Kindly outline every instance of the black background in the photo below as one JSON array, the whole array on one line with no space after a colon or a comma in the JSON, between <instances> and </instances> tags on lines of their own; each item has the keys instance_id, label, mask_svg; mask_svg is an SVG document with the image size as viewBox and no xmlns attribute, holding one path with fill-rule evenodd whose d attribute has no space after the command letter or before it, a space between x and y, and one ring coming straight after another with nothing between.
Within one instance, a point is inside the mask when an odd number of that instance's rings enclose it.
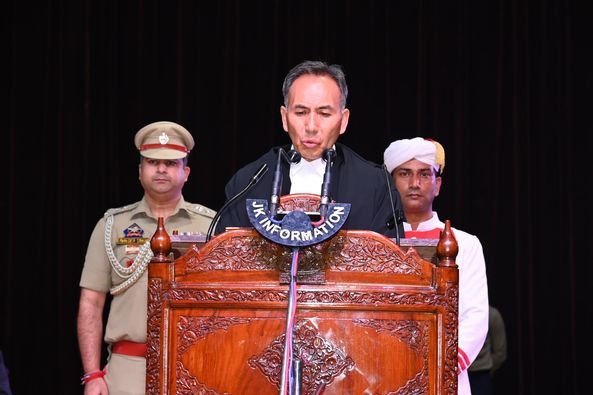
<instances>
[{"instance_id":1,"label":"black background","mask_svg":"<svg viewBox=\"0 0 593 395\"><path fill-rule=\"evenodd\" d=\"M79 293L78 282L90 231L106 209L140 200L142 191L137 179L138 155L133 144L134 133L147 123L160 120L178 121L192 132L198 144L189 162L193 170L184 193L185 199L217 209L224 203L223 186L236 169L259 156L272 145L289 142L280 122L281 84L288 69L304 59L318 59L343 65L349 84L350 125L341 140L369 159L381 162L384 149L394 139L420 136L436 138L447 150L444 184L435 206L442 220L450 218L454 226L480 236L486 257L491 302L500 308L507 325L509 358L496 376L499 394L587 394L591 362L591 242L591 119L592 107L591 10L590 2L565 0L435 1L189 1L43 1L34 3L10 0L2 6L2 117L1 152L4 165L0 273L0 339L15 394L82 394L75 322Z\"/></svg>"}]
</instances>

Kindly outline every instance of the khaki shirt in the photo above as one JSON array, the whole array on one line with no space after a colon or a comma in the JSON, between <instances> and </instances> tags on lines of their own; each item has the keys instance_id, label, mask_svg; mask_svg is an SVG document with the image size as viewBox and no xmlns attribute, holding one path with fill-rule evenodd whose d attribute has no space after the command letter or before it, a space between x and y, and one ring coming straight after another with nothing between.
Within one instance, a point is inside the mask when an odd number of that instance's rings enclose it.
<instances>
[{"instance_id":1,"label":"khaki shirt","mask_svg":"<svg viewBox=\"0 0 593 395\"><path fill-rule=\"evenodd\" d=\"M139 246L144 242L149 242L157 226L157 222L143 198L141 201L121 208L108 210L103 218L98 221L91 235L79 286L107 294L113 286L123 283L127 279L121 277L113 269L108 258L105 245L105 226L107 217L113 214L114 220L111 235L111 243L115 256L122 266L128 267L135 257ZM147 288L148 270L146 270L138 280L130 288L112 298L104 339L108 344L121 340L128 340L136 342L145 342L147 337ZM206 234L215 212L207 207L185 202L182 196L173 214L165 222L165 228L170 235L174 231L200 233ZM131 230L127 238L124 230ZM139 243L130 243L130 240L134 241L134 236ZM143 231L142 237L136 236Z\"/></svg>"}]
</instances>

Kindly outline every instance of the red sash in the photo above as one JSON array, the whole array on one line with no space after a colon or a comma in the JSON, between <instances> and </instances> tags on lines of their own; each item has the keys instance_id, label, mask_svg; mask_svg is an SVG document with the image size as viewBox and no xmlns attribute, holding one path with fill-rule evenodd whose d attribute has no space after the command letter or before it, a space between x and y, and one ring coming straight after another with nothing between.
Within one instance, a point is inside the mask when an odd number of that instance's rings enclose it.
<instances>
[{"instance_id":1,"label":"red sash","mask_svg":"<svg viewBox=\"0 0 593 395\"><path fill-rule=\"evenodd\" d=\"M422 239L439 239L442 229L438 228L437 228L427 231L405 231L405 238Z\"/></svg>"}]
</instances>

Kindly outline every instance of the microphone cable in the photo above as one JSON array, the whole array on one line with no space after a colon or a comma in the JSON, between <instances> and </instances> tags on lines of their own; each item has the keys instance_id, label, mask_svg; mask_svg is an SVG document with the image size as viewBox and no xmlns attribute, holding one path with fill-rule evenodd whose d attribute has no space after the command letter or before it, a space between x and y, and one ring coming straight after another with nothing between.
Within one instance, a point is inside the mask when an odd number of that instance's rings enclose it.
<instances>
[{"instance_id":1,"label":"microphone cable","mask_svg":"<svg viewBox=\"0 0 593 395\"><path fill-rule=\"evenodd\" d=\"M238 199L242 196L258 182L264 175L268 169L268 163L263 163L258 170L250 180L248 184L238 193L226 202L216 214L209 227L207 232L206 239L207 243L211 238L212 234L216 227L221 217L223 212L232 204Z\"/></svg>"}]
</instances>

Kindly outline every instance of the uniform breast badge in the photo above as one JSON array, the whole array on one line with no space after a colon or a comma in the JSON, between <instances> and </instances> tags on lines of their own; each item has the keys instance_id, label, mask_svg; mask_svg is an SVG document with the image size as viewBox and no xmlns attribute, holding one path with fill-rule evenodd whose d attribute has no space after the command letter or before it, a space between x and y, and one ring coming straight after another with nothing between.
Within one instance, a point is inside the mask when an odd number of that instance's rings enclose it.
<instances>
[{"instance_id":1,"label":"uniform breast badge","mask_svg":"<svg viewBox=\"0 0 593 395\"><path fill-rule=\"evenodd\" d=\"M143 237L144 231L138 224L134 223L125 228L123 232L125 237L118 237L116 244L125 246L125 255L133 255L138 254L141 245L147 242L147 238Z\"/></svg>"}]
</instances>

